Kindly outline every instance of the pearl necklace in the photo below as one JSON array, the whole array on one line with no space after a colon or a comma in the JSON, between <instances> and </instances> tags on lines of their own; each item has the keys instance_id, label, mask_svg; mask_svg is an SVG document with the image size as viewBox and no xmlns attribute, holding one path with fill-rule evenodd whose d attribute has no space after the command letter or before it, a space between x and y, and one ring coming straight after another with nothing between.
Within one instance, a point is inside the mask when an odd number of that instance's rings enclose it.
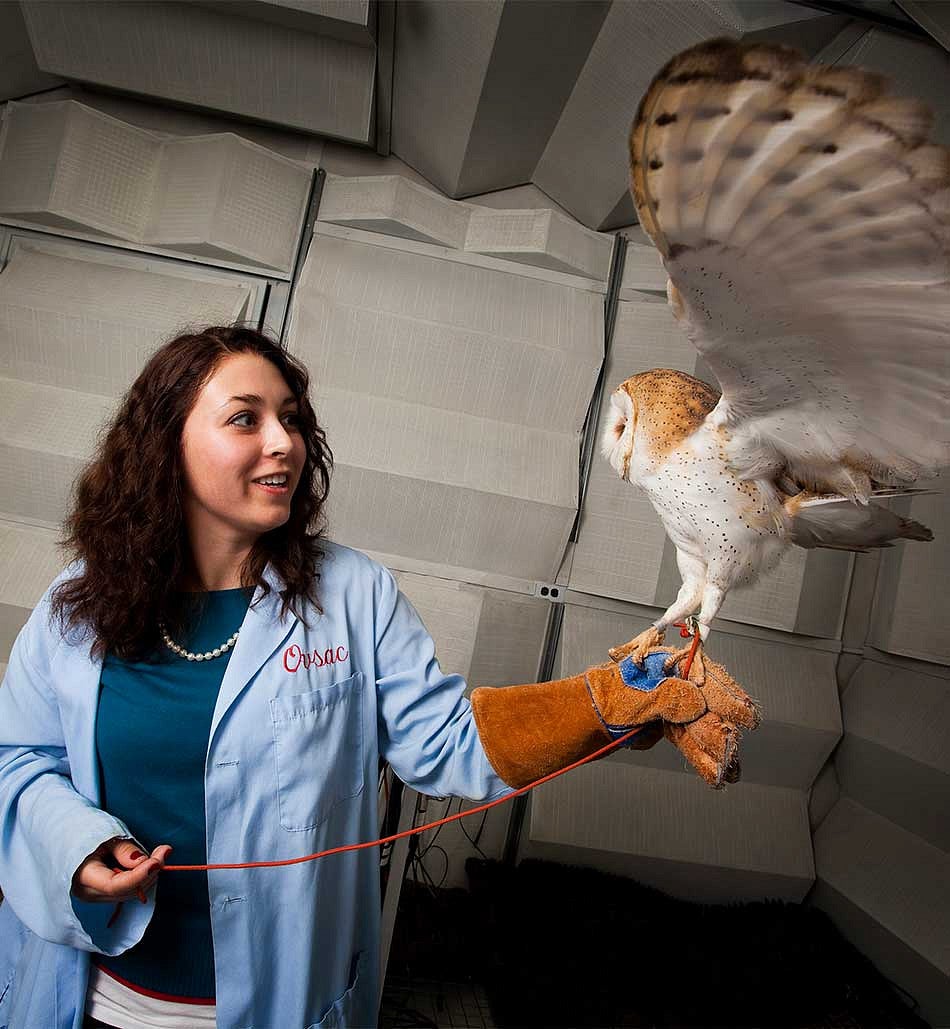
<instances>
[{"instance_id":1,"label":"pearl necklace","mask_svg":"<svg viewBox=\"0 0 950 1029\"><path fill-rule=\"evenodd\" d=\"M191 661L199 661L210 660L220 656L234 646L238 638L240 630L235 631L231 637L218 647L203 653L195 653L188 651L172 640L168 634L164 625L160 622L159 627L166 646L181 657Z\"/></svg>"}]
</instances>

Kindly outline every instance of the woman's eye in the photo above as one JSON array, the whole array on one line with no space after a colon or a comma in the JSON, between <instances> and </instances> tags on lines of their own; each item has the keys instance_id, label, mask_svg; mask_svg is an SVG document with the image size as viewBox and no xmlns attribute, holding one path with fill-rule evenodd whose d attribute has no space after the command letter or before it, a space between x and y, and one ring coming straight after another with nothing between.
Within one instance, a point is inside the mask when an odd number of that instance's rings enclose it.
<instances>
[{"instance_id":1,"label":"woman's eye","mask_svg":"<svg viewBox=\"0 0 950 1029\"><path fill-rule=\"evenodd\" d=\"M242 412L230 419L232 424L239 424L243 427L249 427L249 424L253 423L255 416L252 412ZM295 426L299 426L302 420L300 415L295 413L291 413L284 416L284 420ZM251 423L243 423L239 421L241 419L250 419Z\"/></svg>"}]
</instances>

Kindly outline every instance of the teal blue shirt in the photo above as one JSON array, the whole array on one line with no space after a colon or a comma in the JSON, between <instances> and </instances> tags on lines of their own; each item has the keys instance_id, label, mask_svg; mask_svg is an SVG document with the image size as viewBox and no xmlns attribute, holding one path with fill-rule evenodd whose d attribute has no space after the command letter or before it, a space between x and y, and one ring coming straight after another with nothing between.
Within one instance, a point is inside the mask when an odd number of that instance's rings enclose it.
<instances>
[{"instance_id":1,"label":"teal blue shirt","mask_svg":"<svg viewBox=\"0 0 950 1029\"><path fill-rule=\"evenodd\" d=\"M136 839L150 850L161 843L173 846L171 861L176 864L207 864L204 784L206 755L215 702L233 649L210 661L187 661L163 645L148 661L126 662L109 653L103 662L96 726L96 740L103 808L124 821ZM119 956L98 958L98 963L131 983L159 993L190 998L214 998L214 969L207 873L163 873L157 889L155 914L140 942ZM241 588L208 592L206 606L189 637L175 641L191 652L203 653L221 645L241 626L252 595Z\"/></svg>"}]
</instances>

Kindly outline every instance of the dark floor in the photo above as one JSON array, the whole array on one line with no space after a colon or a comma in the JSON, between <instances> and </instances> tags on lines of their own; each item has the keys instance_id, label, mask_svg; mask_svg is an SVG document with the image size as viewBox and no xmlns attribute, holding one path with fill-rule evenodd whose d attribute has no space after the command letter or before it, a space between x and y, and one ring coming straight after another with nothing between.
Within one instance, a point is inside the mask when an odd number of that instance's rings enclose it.
<instances>
[{"instance_id":1,"label":"dark floor","mask_svg":"<svg viewBox=\"0 0 950 1029\"><path fill-rule=\"evenodd\" d=\"M484 988L476 984L417 978L411 980L391 975L386 982L381 1010L380 1029L480 1029L495 1029Z\"/></svg>"},{"instance_id":2,"label":"dark floor","mask_svg":"<svg viewBox=\"0 0 950 1029\"><path fill-rule=\"evenodd\" d=\"M445 890L407 880L403 885L385 985L380 1025L385 1029L546 1029L558 1027L681 1029L928 1029L909 999L846 940L821 910L777 901L726 905L698 905L676 899L631 880L547 862L525 861L515 868L473 858L467 864L470 890Z\"/></svg>"}]
</instances>

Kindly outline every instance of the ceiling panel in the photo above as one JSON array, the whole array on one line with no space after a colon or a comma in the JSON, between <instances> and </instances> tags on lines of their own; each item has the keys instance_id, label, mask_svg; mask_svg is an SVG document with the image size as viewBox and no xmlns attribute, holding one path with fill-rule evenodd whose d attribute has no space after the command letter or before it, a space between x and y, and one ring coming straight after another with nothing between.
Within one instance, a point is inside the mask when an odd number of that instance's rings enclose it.
<instances>
[{"instance_id":1,"label":"ceiling panel","mask_svg":"<svg viewBox=\"0 0 950 1029\"><path fill-rule=\"evenodd\" d=\"M38 66L52 74L119 90L220 111L365 144L370 139L376 55L374 48L269 22L224 13L195 4L88 0L83 3L26 0L22 5Z\"/></svg>"},{"instance_id":2,"label":"ceiling panel","mask_svg":"<svg viewBox=\"0 0 950 1029\"><path fill-rule=\"evenodd\" d=\"M588 227L603 230L629 224L635 220L628 192L627 137L641 97L663 64L682 49L713 37L754 38L805 46L813 53L840 31L844 21L798 5L771 0L753 3L706 2L702 0L642 0L636 3L613 3L531 180Z\"/></svg>"},{"instance_id":3,"label":"ceiling panel","mask_svg":"<svg viewBox=\"0 0 950 1029\"><path fill-rule=\"evenodd\" d=\"M42 72L37 65L19 3L13 2L0 2L0 101L19 98L44 90L54 88L64 80L60 77Z\"/></svg>"}]
</instances>

